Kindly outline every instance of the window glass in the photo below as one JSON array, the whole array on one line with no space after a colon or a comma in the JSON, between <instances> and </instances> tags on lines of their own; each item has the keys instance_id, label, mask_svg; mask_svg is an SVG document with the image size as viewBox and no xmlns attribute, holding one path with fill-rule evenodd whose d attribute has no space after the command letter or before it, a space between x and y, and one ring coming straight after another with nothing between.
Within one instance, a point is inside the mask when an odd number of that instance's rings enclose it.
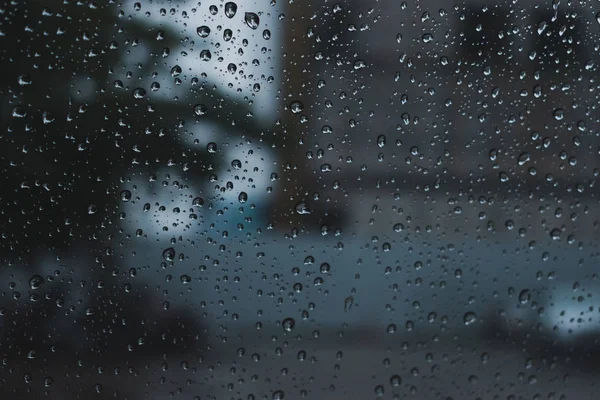
<instances>
[{"instance_id":1,"label":"window glass","mask_svg":"<svg viewBox=\"0 0 600 400\"><path fill-rule=\"evenodd\" d=\"M598 101L600 2L589 0L510 1L380 0L249 1L133 0L5 0L0 3L0 386L7 399L360 399L595 399L600 327L598 164L600 151Z\"/></svg>"}]
</instances>

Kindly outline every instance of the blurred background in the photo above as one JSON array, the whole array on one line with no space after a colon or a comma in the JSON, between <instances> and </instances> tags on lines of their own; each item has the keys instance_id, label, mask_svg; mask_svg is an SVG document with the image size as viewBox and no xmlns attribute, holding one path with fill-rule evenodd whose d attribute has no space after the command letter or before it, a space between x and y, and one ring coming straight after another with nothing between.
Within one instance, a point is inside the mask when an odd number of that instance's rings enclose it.
<instances>
[{"instance_id":1,"label":"blurred background","mask_svg":"<svg viewBox=\"0 0 600 400\"><path fill-rule=\"evenodd\" d=\"M0 387L6 399L355 399L595 399L600 364L599 201L600 120L597 108L600 8L597 1L498 1L387 0L231 2L223 1L13 0L0 2Z\"/></svg>"}]
</instances>

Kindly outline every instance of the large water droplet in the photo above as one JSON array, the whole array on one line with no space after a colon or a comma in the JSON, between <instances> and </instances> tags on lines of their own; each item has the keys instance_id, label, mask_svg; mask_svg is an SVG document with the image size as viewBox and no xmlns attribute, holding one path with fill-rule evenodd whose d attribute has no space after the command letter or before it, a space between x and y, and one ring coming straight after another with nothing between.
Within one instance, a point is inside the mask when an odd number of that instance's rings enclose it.
<instances>
[{"instance_id":1,"label":"large water droplet","mask_svg":"<svg viewBox=\"0 0 600 400\"><path fill-rule=\"evenodd\" d=\"M233 18L235 15L237 11L237 4L233 2L227 2L225 5L225 15L229 18Z\"/></svg>"},{"instance_id":2,"label":"large water droplet","mask_svg":"<svg viewBox=\"0 0 600 400\"><path fill-rule=\"evenodd\" d=\"M175 259L176 253L174 249L175 248L170 247L170 248L165 249L162 254L164 259L169 262L174 261Z\"/></svg>"},{"instance_id":3,"label":"large water droplet","mask_svg":"<svg viewBox=\"0 0 600 400\"><path fill-rule=\"evenodd\" d=\"M245 21L248 26L252 29L257 29L259 25L260 21L259 17L256 13L250 12L246 12L245 15Z\"/></svg>"}]
</instances>

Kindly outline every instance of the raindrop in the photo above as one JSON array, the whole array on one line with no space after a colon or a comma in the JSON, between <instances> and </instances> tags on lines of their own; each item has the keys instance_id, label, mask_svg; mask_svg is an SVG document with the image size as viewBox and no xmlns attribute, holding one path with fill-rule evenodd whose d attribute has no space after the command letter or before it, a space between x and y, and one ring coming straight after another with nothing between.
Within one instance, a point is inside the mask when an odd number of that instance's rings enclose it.
<instances>
[{"instance_id":1,"label":"raindrop","mask_svg":"<svg viewBox=\"0 0 600 400\"><path fill-rule=\"evenodd\" d=\"M519 294L519 302L524 305L525 304L526 304L530 301L531 295L530 291L527 289L523 289Z\"/></svg>"},{"instance_id":2,"label":"raindrop","mask_svg":"<svg viewBox=\"0 0 600 400\"><path fill-rule=\"evenodd\" d=\"M201 38L205 38L208 37L211 31L209 27L204 25L197 28L197 33Z\"/></svg>"},{"instance_id":3,"label":"raindrop","mask_svg":"<svg viewBox=\"0 0 600 400\"><path fill-rule=\"evenodd\" d=\"M202 50L199 57L201 61L210 61L212 56L210 50L204 49L206 50Z\"/></svg>"},{"instance_id":4,"label":"raindrop","mask_svg":"<svg viewBox=\"0 0 600 400\"><path fill-rule=\"evenodd\" d=\"M402 380L400 376L398 375L394 375L390 378L390 382L391 386L396 387L400 386L400 385L402 382Z\"/></svg>"},{"instance_id":5,"label":"raindrop","mask_svg":"<svg viewBox=\"0 0 600 400\"><path fill-rule=\"evenodd\" d=\"M308 205L304 202L301 202L297 204L295 208L297 213L301 215L306 215L311 214L312 211L311 210Z\"/></svg>"},{"instance_id":6,"label":"raindrop","mask_svg":"<svg viewBox=\"0 0 600 400\"><path fill-rule=\"evenodd\" d=\"M162 255L165 260L166 261L170 262L174 261L176 254L175 249L171 247L166 249L165 249L162 254Z\"/></svg>"},{"instance_id":7,"label":"raindrop","mask_svg":"<svg viewBox=\"0 0 600 400\"><path fill-rule=\"evenodd\" d=\"M547 27L547 23L544 21L543 21L538 25L537 30L537 34L540 35L544 32Z\"/></svg>"},{"instance_id":8,"label":"raindrop","mask_svg":"<svg viewBox=\"0 0 600 400\"><path fill-rule=\"evenodd\" d=\"M259 21L259 17L256 13L250 12L246 12L245 15L245 21L248 26L252 29L254 30L258 28L260 20Z\"/></svg>"},{"instance_id":9,"label":"raindrop","mask_svg":"<svg viewBox=\"0 0 600 400\"><path fill-rule=\"evenodd\" d=\"M302 112L302 111L304 108L304 106L302 102L298 101L293 101L290 105L290 110L295 114Z\"/></svg>"},{"instance_id":10,"label":"raindrop","mask_svg":"<svg viewBox=\"0 0 600 400\"><path fill-rule=\"evenodd\" d=\"M173 66L170 72L172 77L175 77L181 74L182 72L182 70L180 66L178 65L174 65L176 66Z\"/></svg>"},{"instance_id":11,"label":"raindrop","mask_svg":"<svg viewBox=\"0 0 600 400\"><path fill-rule=\"evenodd\" d=\"M555 119L555 120L559 121L564 119L564 110L560 108L554 110L553 115Z\"/></svg>"},{"instance_id":12,"label":"raindrop","mask_svg":"<svg viewBox=\"0 0 600 400\"><path fill-rule=\"evenodd\" d=\"M236 15L237 9L237 4L233 2L227 2L225 5L225 15L229 18L231 19L232 18Z\"/></svg>"},{"instance_id":13,"label":"raindrop","mask_svg":"<svg viewBox=\"0 0 600 400\"><path fill-rule=\"evenodd\" d=\"M145 89L141 88L137 88L133 90L133 97L136 99L142 99L146 96L146 92Z\"/></svg>"},{"instance_id":14,"label":"raindrop","mask_svg":"<svg viewBox=\"0 0 600 400\"><path fill-rule=\"evenodd\" d=\"M353 296L349 296L345 298L344 303L344 311L347 312L352 308L354 301L354 300Z\"/></svg>"},{"instance_id":15,"label":"raindrop","mask_svg":"<svg viewBox=\"0 0 600 400\"><path fill-rule=\"evenodd\" d=\"M36 290L43 286L44 282L44 279L39 275L34 275L29 281L29 285L32 290Z\"/></svg>"},{"instance_id":16,"label":"raindrop","mask_svg":"<svg viewBox=\"0 0 600 400\"><path fill-rule=\"evenodd\" d=\"M477 317L475 313L471 312L467 312L463 317L463 321L466 326L471 325L475 323L477 319Z\"/></svg>"},{"instance_id":17,"label":"raindrop","mask_svg":"<svg viewBox=\"0 0 600 400\"><path fill-rule=\"evenodd\" d=\"M204 105L202 104L198 104L194 106L194 111L195 115L200 116L202 116L206 114L207 112L207 107Z\"/></svg>"},{"instance_id":18,"label":"raindrop","mask_svg":"<svg viewBox=\"0 0 600 400\"><path fill-rule=\"evenodd\" d=\"M282 325L283 328L285 332L290 332L294 329L295 325L295 320L292 318L287 318L283 320Z\"/></svg>"},{"instance_id":19,"label":"raindrop","mask_svg":"<svg viewBox=\"0 0 600 400\"><path fill-rule=\"evenodd\" d=\"M122 202L128 202L130 201L132 197L132 193L128 190L122 190L120 194L120 198Z\"/></svg>"},{"instance_id":20,"label":"raindrop","mask_svg":"<svg viewBox=\"0 0 600 400\"><path fill-rule=\"evenodd\" d=\"M246 203L248 199L248 196L246 192L240 192L238 196L238 201L243 204L244 203Z\"/></svg>"},{"instance_id":21,"label":"raindrop","mask_svg":"<svg viewBox=\"0 0 600 400\"><path fill-rule=\"evenodd\" d=\"M217 151L217 144L214 142L209 142L207 145L206 149L208 153L213 154L215 154Z\"/></svg>"}]
</instances>

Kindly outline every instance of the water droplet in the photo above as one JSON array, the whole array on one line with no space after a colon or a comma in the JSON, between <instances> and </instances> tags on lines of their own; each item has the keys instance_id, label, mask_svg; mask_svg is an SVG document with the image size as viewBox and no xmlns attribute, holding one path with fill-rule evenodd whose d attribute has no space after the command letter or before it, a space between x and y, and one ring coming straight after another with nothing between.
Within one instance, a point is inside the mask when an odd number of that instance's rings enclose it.
<instances>
[{"instance_id":1,"label":"water droplet","mask_svg":"<svg viewBox=\"0 0 600 400\"><path fill-rule=\"evenodd\" d=\"M538 25L537 30L537 34L540 35L544 32L547 27L547 23L544 21L543 21Z\"/></svg>"},{"instance_id":2,"label":"water droplet","mask_svg":"<svg viewBox=\"0 0 600 400\"><path fill-rule=\"evenodd\" d=\"M564 110L560 108L558 108L554 110L553 115L555 119L555 120L559 121L564 119Z\"/></svg>"},{"instance_id":3,"label":"water droplet","mask_svg":"<svg viewBox=\"0 0 600 400\"><path fill-rule=\"evenodd\" d=\"M285 332L290 332L294 329L295 325L295 320L292 318L287 318L283 320L282 325L283 328Z\"/></svg>"},{"instance_id":4,"label":"water droplet","mask_svg":"<svg viewBox=\"0 0 600 400\"><path fill-rule=\"evenodd\" d=\"M192 280L190 276L186 275L181 275L180 280L182 284L189 284Z\"/></svg>"},{"instance_id":5,"label":"water droplet","mask_svg":"<svg viewBox=\"0 0 600 400\"><path fill-rule=\"evenodd\" d=\"M526 304L530 301L531 295L530 291L527 289L523 289L519 294L519 302L522 304Z\"/></svg>"},{"instance_id":6,"label":"water droplet","mask_svg":"<svg viewBox=\"0 0 600 400\"><path fill-rule=\"evenodd\" d=\"M268 40L271 38L271 34L270 30L266 29L263 32L263 39Z\"/></svg>"},{"instance_id":7,"label":"water droplet","mask_svg":"<svg viewBox=\"0 0 600 400\"><path fill-rule=\"evenodd\" d=\"M312 211L311 210L308 205L304 202L301 202L297 204L295 208L297 213L301 215L306 215L311 214Z\"/></svg>"},{"instance_id":8,"label":"water droplet","mask_svg":"<svg viewBox=\"0 0 600 400\"><path fill-rule=\"evenodd\" d=\"M227 2L225 5L225 15L229 18L231 19L232 18L236 15L237 9L237 4L233 2Z\"/></svg>"},{"instance_id":9,"label":"water droplet","mask_svg":"<svg viewBox=\"0 0 600 400\"><path fill-rule=\"evenodd\" d=\"M123 190L122 192L121 190L120 197L121 201L125 202L129 202L130 201L132 197L132 193L128 190Z\"/></svg>"},{"instance_id":10,"label":"water droplet","mask_svg":"<svg viewBox=\"0 0 600 400\"><path fill-rule=\"evenodd\" d=\"M217 151L217 144L214 142L209 142L207 145L206 149L208 153L213 154L215 154Z\"/></svg>"},{"instance_id":11,"label":"water droplet","mask_svg":"<svg viewBox=\"0 0 600 400\"><path fill-rule=\"evenodd\" d=\"M137 88L133 90L133 97L136 99L142 99L146 96L146 92L145 89L141 88Z\"/></svg>"},{"instance_id":12,"label":"water droplet","mask_svg":"<svg viewBox=\"0 0 600 400\"><path fill-rule=\"evenodd\" d=\"M210 61L212 56L210 50L204 49L206 50L202 50L199 57L201 61Z\"/></svg>"},{"instance_id":13,"label":"water droplet","mask_svg":"<svg viewBox=\"0 0 600 400\"><path fill-rule=\"evenodd\" d=\"M201 38L205 38L208 37L211 31L209 27L204 25L197 28L197 33Z\"/></svg>"},{"instance_id":14,"label":"water droplet","mask_svg":"<svg viewBox=\"0 0 600 400\"><path fill-rule=\"evenodd\" d=\"M243 204L247 202L248 198L248 196L246 192L240 192L238 196L238 201Z\"/></svg>"},{"instance_id":15,"label":"water droplet","mask_svg":"<svg viewBox=\"0 0 600 400\"><path fill-rule=\"evenodd\" d=\"M202 116L206 114L207 112L207 107L203 104L198 104L194 106L194 111L195 115L200 116Z\"/></svg>"},{"instance_id":16,"label":"water droplet","mask_svg":"<svg viewBox=\"0 0 600 400\"><path fill-rule=\"evenodd\" d=\"M174 249L175 248L170 247L170 248L165 249L162 254L162 255L165 260L166 261L171 262L175 260L176 253Z\"/></svg>"},{"instance_id":17,"label":"water droplet","mask_svg":"<svg viewBox=\"0 0 600 400\"><path fill-rule=\"evenodd\" d=\"M272 398L274 400L283 400L285 397L285 392L281 390L278 390L273 393Z\"/></svg>"},{"instance_id":18,"label":"water droplet","mask_svg":"<svg viewBox=\"0 0 600 400\"><path fill-rule=\"evenodd\" d=\"M245 21L248 26L249 27L254 30L258 28L260 20L259 21L259 17L256 13L250 12L246 12L245 15Z\"/></svg>"},{"instance_id":19,"label":"water droplet","mask_svg":"<svg viewBox=\"0 0 600 400\"><path fill-rule=\"evenodd\" d=\"M530 162L530 154L527 152L523 152L525 153L521 153L518 158L518 163L521 167L522 166L528 162L529 160Z\"/></svg>"},{"instance_id":20,"label":"water droplet","mask_svg":"<svg viewBox=\"0 0 600 400\"><path fill-rule=\"evenodd\" d=\"M225 29L223 32L223 40L226 41L230 41L232 39L232 35L233 33L231 29Z\"/></svg>"},{"instance_id":21,"label":"water droplet","mask_svg":"<svg viewBox=\"0 0 600 400\"><path fill-rule=\"evenodd\" d=\"M44 284L44 279L39 275L34 275L29 281L29 285L32 290L36 290L43 286Z\"/></svg>"},{"instance_id":22,"label":"water droplet","mask_svg":"<svg viewBox=\"0 0 600 400\"><path fill-rule=\"evenodd\" d=\"M354 301L354 300L353 296L349 296L345 298L344 303L344 311L347 312L352 308Z\"/></svg>"},{"instance_id":23,"label":"water droplet","mask_svg":"<svg viewBox=\"0 0 600 400\"><path fill-rule=\"evenodd\" d=\"M200 197L196 197L195 199L194 197L192 204L193 206L202 207L204 203L204 199L203 199Z\"/></svg>"},{"instance_id":24,"label":"water droplet","mask_svg":"<svg viewBox=\"0 0 600 400\"><path fill-rule=\"evenodd\" d=\"M290 110L295 114L302 112L302 111L304 108L304 106L302 102L298 101L293 101L290 105Z\"/></svg>"},{"instance_id":25,"label":"water droplet","mask_svg":"<svg viewBox=\"0 0 600 400\"><path fill-rule=\"evenodd\" d=\"M400 386L400 385L402 382L402 380L400 376L398 375L394 375L390 378L390 382L391 386L396 387Z\"/></svg>"},{"instance_id":26,"label":"water droplet","mask_svg":"<svg viewBox=\"0 0 600 400\"><path fill-rule=\"evenodd\" d=\"M174 65L176 66L173 66L170 72L172 77L175 77L181 74L182 72L182 70L180 66L178 65Z\"/></svg>"},{"instance_id":27,"label":"water droplet","mask_svg":"<svg viewBox=\"0 0 600 400\"><path fill-rule=\"evenodd\" d=\"M468 312L464 314L463 319L464 324L468 326L469 325L471 325L477 321L477 317L475 313L471 312Z\"/></svg>"}]
</instances>

